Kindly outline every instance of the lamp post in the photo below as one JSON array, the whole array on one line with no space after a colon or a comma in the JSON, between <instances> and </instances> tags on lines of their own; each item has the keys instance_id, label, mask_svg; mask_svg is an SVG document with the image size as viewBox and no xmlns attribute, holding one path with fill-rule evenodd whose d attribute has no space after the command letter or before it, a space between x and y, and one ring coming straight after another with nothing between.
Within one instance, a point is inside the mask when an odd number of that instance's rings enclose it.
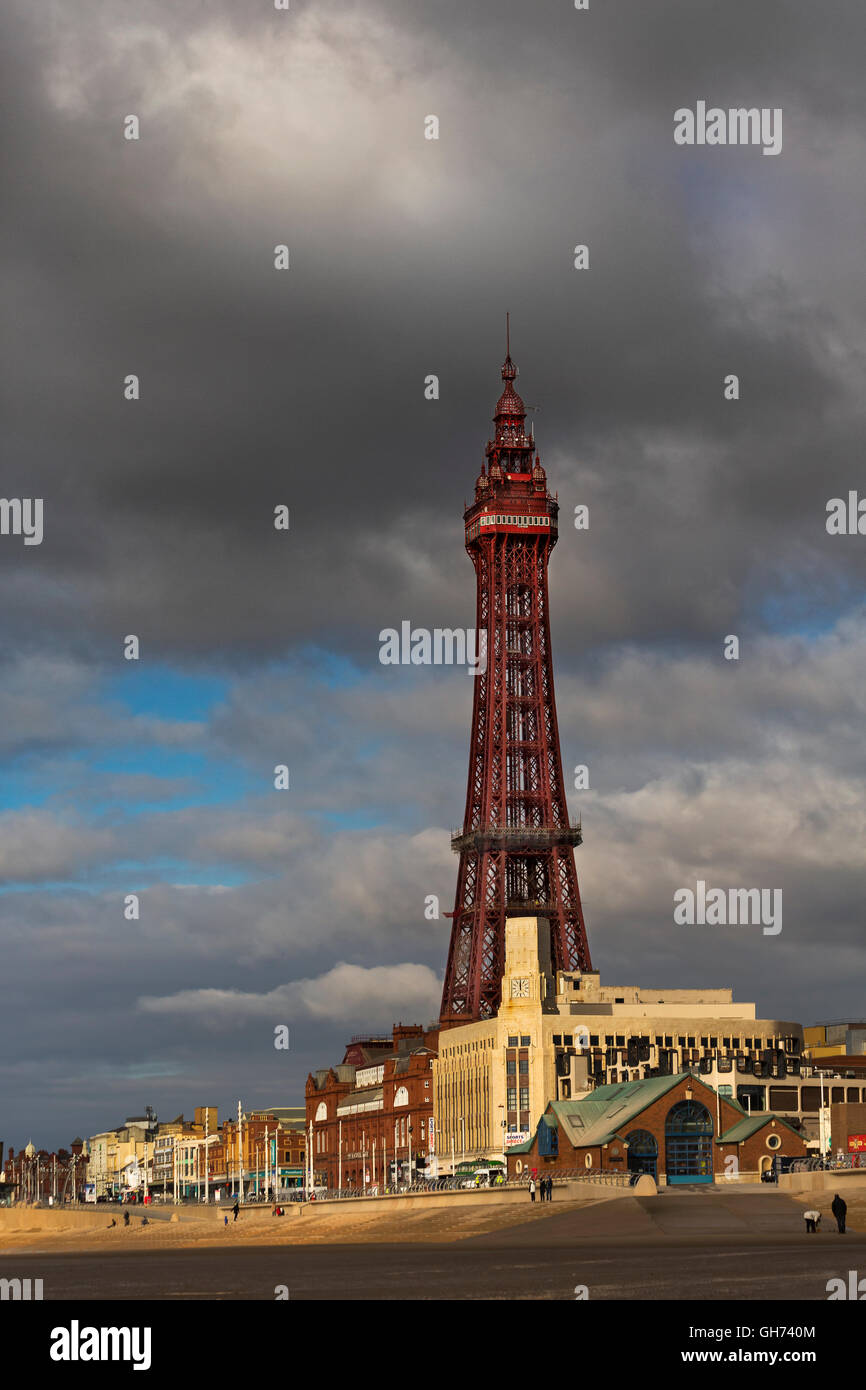
<instances>
[{"instance_id":1,"label":"lamp post","mask_svg":"<svg viewBox=\"0 0 866 1390\"><path fill-rule=\"evenodd\" d=\"M238 1100L237 1107L238 1158L238 1186L237 1197L238 1201L243 1201L243 1160L242 1137L242 1111L240 1099Z\"/></svg>"}]
</instances>

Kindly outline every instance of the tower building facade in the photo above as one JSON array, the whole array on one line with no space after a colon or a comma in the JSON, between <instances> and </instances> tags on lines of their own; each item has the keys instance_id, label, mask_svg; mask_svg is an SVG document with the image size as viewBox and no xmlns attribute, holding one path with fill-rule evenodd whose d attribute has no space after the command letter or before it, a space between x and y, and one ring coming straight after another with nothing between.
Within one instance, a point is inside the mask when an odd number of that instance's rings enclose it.
<instances>
[{"instance_id":1,"label":"tower building facade","mask_svg":"<svg viewBox=\"0 0 866 1390\"><path fill-rule=\"evenodd\" d=\"M475 679L467 795L463 825L452 837L452 847L459 856L458 880L440 1022L443 1028L491 1017L499 1006L505 960L505 924L508 917L543 917L549 924L552 971L591 971L573 850L581 841L580 826L569 821L564 787L554 691L548 603L547 566L558 532L558 502L548 491L545 473L526 425L526 409L513 384L517 375L508 344L502 372L504 387L496 407L494 437L488 442L472 505L464 513L466 547L475 568L477 584L476 632L486 634L486 664ZM522 981L515 977L510 988L519 989Z\"/></svg>"}]
</instances>

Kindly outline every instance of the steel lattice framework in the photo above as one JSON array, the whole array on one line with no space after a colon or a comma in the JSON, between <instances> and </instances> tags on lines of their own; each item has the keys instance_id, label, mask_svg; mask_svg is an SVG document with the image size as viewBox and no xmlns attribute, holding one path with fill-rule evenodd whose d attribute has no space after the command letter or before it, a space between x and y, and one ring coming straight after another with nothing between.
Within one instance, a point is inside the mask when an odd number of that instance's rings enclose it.
<instances>
[{"instance_id":1,"label":"steel lattice framework","mask_svg":"<svg viewBox=\"0 0 866 1390\"><path fill-rule=\"evenodd\" d=\"M475 678L468 784L463 827L452 836L452 848L461 856L440 1023L444 1027L491 1016L498 1009L504 968L505 920L510 915L539 915L550 920L552 968L589 971L591 966L574 860L574 847L581 842L580 826L569 822L563 780L554 692L548 604L547 565L557 537L558 502L547 490L546 476L525 425L525 406L512 385L517 374L508 347L502 374L505 386L495 411L495 437L488 443L473 503L465 512L466 546L477 573L477 633L487 633L486 669Z\"/></svg>"}]
</instances>

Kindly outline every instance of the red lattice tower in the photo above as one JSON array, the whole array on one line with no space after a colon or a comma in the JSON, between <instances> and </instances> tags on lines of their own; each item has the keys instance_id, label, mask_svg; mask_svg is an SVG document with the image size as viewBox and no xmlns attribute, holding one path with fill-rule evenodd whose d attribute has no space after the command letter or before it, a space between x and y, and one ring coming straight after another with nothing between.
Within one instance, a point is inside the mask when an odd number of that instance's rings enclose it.
<instances>
[{"instance_id":1,"label":"red lattice tower","mask_svg":"<svg viewBox=\"0 0 866 1390\"><path fill-rule=\"evenodd\" d=\"M592 970L577 880L573 848L581 843L580 825L568 822L555 703L549 623L547 565L557 538L558 502L547 490L546 476L525 425L526 410L513 384L517 371L510 357L510 342L502 372L505 387L495 409L495 437L488 443L472 506L465 511L466 547L477 573L477 633L487 632L487 671L475 677L467 796L463 827L452 836L452 847L460 856L456 898L440 1020L443 1028L493 1015L499 1007L505 952L505 923L508 916L544 916L550 921L552 969Z\"/></svg>"}]
</instances>

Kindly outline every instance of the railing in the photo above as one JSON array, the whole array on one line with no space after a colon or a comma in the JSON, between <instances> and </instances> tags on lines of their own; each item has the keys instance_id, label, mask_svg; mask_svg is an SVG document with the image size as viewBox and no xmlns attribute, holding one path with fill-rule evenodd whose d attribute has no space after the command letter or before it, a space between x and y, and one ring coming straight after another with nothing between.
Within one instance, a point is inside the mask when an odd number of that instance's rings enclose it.
<instances>
[{"instance_id":1,"label":"railing","mask_svg":"<svg viewBox=\"0 0 866 1390\"><path fill-rule=\"evenodd\" d=\"M504 1189L529 1191L530 1175L525 1173L488 1184L477 1184L470 1178L461 1175L447 1176L408 1183L369 1184L366 1188L360 1187L329 1189L316 1193L315 1202L354 1200L358 1201L385 1196L394 1197L424 1195L440 1192L472 1192L483 1193ZM626 1188L634 1185L642 1173L623 1173L581 1168L561 1170L549 1174L539 1173L536 1183L543 1176L552 1176L556 1188L568 1182L580 1182L605 1186ZM294 1197L282 1199L280 1204L285 1205L290 1201L308 1201L303 1192L299 1191Z\"/></svg>"},{"instance_id":2,"label":"railing","mask_svg":"<svg viewBox=\"0 0 866 1390\"><path fill-rule=\"evenodd\" d=\"M793 1173L798 1173L820 1171L841 1171L861 1168L866 1169L866 1152L844 1155L837 1157L824 1158L817 1156L795 1160L791 1165L789 1171Z\"/></svg>"},{"instance_id":3,"label":"railing","mask_svg":"<svg viewBox=\"0 0 866 1390\"><path fill-rule=\"evenodd\" d=\"M495 848L514 849L523 847L540 850L559 845L578 846L583 840L580 820L564 826L509 826L487 825L475 827L460 827L451 831L451 849L456 852L473 849Z\"/></svg>"}]
</instances>

